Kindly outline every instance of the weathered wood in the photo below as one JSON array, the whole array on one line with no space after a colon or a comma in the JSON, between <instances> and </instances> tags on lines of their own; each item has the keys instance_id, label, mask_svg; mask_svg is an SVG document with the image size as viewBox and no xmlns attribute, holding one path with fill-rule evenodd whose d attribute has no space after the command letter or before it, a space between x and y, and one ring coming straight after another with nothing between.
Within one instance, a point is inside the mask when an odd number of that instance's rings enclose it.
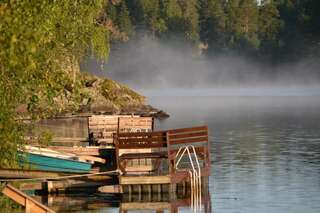
<instances>
[{"instance_id":1,"label":"weathered wood","mask_svg":"<svg viewBox=\"0 0 320 213\"><path fill-rule=\"evenodd\" d=\"M119 181L121 185L129 185L146 184L166 184L170 183L170 176L168 175L162 175L158 176L120 176Z\"/></svg>"},{"instance_id":2,"label":"weathered wood","mask_svg":"<svg viewBox=\"0 0 320 213\"><path fill-rule=\"evenodd\" d=\"M148 137L146 136L151 137L158 137L160 136L165 137L165 133L167 132L163 131L155 131L153 132L120 132L119 135L121 137L142 137L140 136Z\"/></svg>"},{"instance_id":3,"label":"weathered wood","mask_svg":"<svg viewBox=\"0 0 320 213\"><path fill-rule=\"evenodd\" d=\"M180 134L170 134L169 137L170 140L178 139L189 138L203 136L207 136L208 131L207 133L207 131L202 131L200 132L195 132Z\"/></svg>"},{"instance_id":4,"label":"weathered wood","mask_svg":"<svg viewBox=\"0 0 320 213\"><path fill-rule=\"evenodd\" d=\"M98 139L95 141L99 144L103 144L112 145L113 143L113 138L101 138L103 139Z\"/></svg>"},{"instance_id":5,"label":"weathered wood","mask_svg":"<svg viewBox=\"0 0 320 213\"><path fill-rule=\"evenodd\" d=\"M136 159L153 159L157 158L159 159L167 157L161 153L160 148L166 147L166 144L164 136L165 136L164 132L154 132L148 133L141 132L137 133L117 133L114 135L114 139L116 147L116 152L118 169L120 169L124 174L128 172L128 170L126 170L129 159L131 162ZM154 163L155 168L148 171L152 171L159 168L160 162L158 161ZM136 165L136 168L142 166L140 165Z\"/></svg>"},{"instance_id":6,"label":"weathered wood","mask_svg":"<svg viewBox=\"0 0 320 213\"><path fill-rule=\"evenodd\" d=\"M88 138L84 137L53 137L52 140L52 142L57 143L61 142L62 143L66 143L71 142L69 143L76 142L88 142ZM33 136L26 136L23 138L27 141L33 141L38 139L37 137Z\"/></svg>"},{"instance_id":7,"label":"weathered wood","mask_svg":"<svg viewBox=\"0 0 320 213\"><path fill-rule=\"evenodd\" d=\"M1 168L0 171L0 177L3 177L8 179L11 178L37 178L48 177L52 177L50 178L65 176L69 174L64 173L52 172L33 170L14 169L7 169Z\"/></svg>"},{"instance_id":8,"label":"weathered wood","mask_svg":"<svg viewBox=\"0 0 320 213\"><path fill-rule=\"evenodd\" d=\"M179 170L178 172L175 167L176 153L180 147L185 147L190 145L195 146L195 151L199 159L203 161L202 166L200 164L201 176L208 176L210 172L210 158L209 151L210 149L208 137L208 130L207 126L200 126L202 127L197 127L169 130L167 132L168 154L169 168L169 172L171 179L171 183L179 183L185 181L189 181L190 177L188 170L183 171ZM193 152L192 148L189 152ZM184 154L188 154L186 151Z\"/></svg>"},{"instance_id":9,"label":"weathered wood","mask_svg":"<svg viewBox=\"0 0 320 213\"><path fill-rule=\"evenodd\" d=\"M148 175L148 172L153 170L154 168L154 166L152 165L142 165L136 166L132 165L134 166L127 166L126 168L126 172L134 173L139 174L143 174L147 173Z\"/></svg>"},{"instance_id":10,"label":"weathered wood","mask_svg":"<svg viewBox=\"0 0 320 213\"><path fill-rule=\"evenodd\" d=\"M172 145L186 143L184 144L189 143L207 142L208 140L208 136L203 136L205 137L190 138L186 138L178 140L172 140L170 141Z\"/></svg>"},{"instance_id":11,"label":"weathered wood","mask_svg":"<svg viewBox=\"0 0 320 213\"><path fill-rule=\"evenodd\" d=\"M112 146L106 146L102 147L98 146L88 146L84 147L78 146L71 147L61 146L49 146L48 148L58 151L66 152L71 153L78 155L83 155L96 156L100 156L101 152L104 150L108 150L112 149L113 151L114 147Z\"/></svg>"},{"instance_id":12,"label":"weathered wood","mask_svg":"<svg viewBox=\"0 0 320 213\"><path fill-rule=\"evenodd\" d=\"M42 183L40 182L35 182L33 183L21 183L19 187L19 189L23 191L30 190L42 190Z\"/></svg>"},{"instance_id":13,"label":"weathered wood","mask_svg":"<svg viewBox=\"0 0 320 213\"><path fill-rule=\"evenodd\" d=\"M149 145L156 145L160 148L165 146L166 144L166 140L165 135L161 132L156 132L148 133L148 135L146 135L146 133L139 132L141 133L136 133L132 135L125 133L118 133L114 135L116 142L117 147L122 149L125 148L134 148L140 144L144 144L145 148L149 148Z\"/></svg>"},{"instance_id":14,"label":"weathered wood","mask_svg":"<svg viewBox=\"0 0 320 213\"><path fill-rule=\"evenodd\" d=\"M99 144L112 144L113 142L112 134L118 132L148 132L153 130L153 118L151 117L127 116L125 115L107 116L93 116L88 119L88 131L94 141Z\"/></svg>"},{"instance_id":15,"label":"weathered wood","mask_svg":"<svg viewBox=\"0 0 320 213\"><path fill-rule=\"evenodd\" d=\"M166 143L164 142L156 142L158 141L154 142L146 143L143 141L144 142L130 143L124 142L126 143L122 142L123 143L119 144L119 148L126 149L144 149L157 148L161 148L166 146Z\"/></svg>"},{"instance_id":16,"label":"weathered wood","mask_svg":"<svg viewBox=\"0 0 320 213\"><path fill-rule=\"evenodd\" d=\"M102 193L122 193L121 187L118 185L105 185L107 186L102 186L98 188L98 191Z\"/></svg>"},{"instance_id":17,"label":"weathered wood","mask_svg":"<svg viewBox=\"0 0 320 213\"><path fill-rule=\"evenodd\" d=\"M79 156L77 157L81 160L88 161L98 162L104 164L106 163L106 160L102 158L98 157L90 156L82 155L84 156Z\"/></svg>"},{"instance_id":18,"label":"weathered wood","mask_svg":"<svg viewBox=\"0 0 320 213\"><path fill-rule=\"evenodd\" d=\"M117 139L119 143L119 145L126 144L127 144L131 145L135 143L135 144L149 142L154 142L152 143L158 142L163 145L166 142L166 138L162 136L158 137L147 137L149 136L142 135L135 137L130 137L128 135L125 139L124 137L120 135Z\"/></svg>"},{"instance_id":19,"label":"weathered wood","mask_svg":"<svg viewBox=\"0 0 320 213\"><path fill-rule=\"evenodd\" d=\"M1 192L10 198L15 201L19 204L25 207L25 212L28 213L54 213L54 211L50 209L46 206L35 200L21 191L15 188L9 184L7 184Z\"/></svg>"},{"instance_id":20,"label":"weathered wood","mask_svg":"<svg viewBox=\"0 0 320 213\"><path fill-rule=\"evenodd\" d=\"M123 210L128 210L126 211L133 210L147 210L164 209L168 209L170 208L170 204L167 202L131 202L129 203L123 203L119 204L122 206L120 208Z\"/></svg>"},{"instance_id":21,"label":"weathered wood","mask_svg":"<svg viewBox=\"0 0 320 213\"><path fill-rule=\"evenodd\" d=\"M56 143L61 142L65 143L68 142L88 142L88 138L84 137L53 137L52 140L52 142L58 142Z\"/></svg>"},{"instance_id":22,"label":"weathered wood","mask_svg":"<svg viewBox=\"0 0 320 213\"><path fill-rule=\"evenodd\" d=\"M44 190L50 193L50 192L55 191L65 191L65 189L67 189L88 188L89 189L93 187L97 187L105 185L105 182L101 181L83 180L62 180L60 181L59 180L55 181L36 182L30 183L21 183L19 189L22 190ZM108 177L109 181L112 177Z\"/></svg>"},{"instance_id":23,"label":"weathered wood","mask_svg":"<svg viewBox=\"0 0 320 213\"><path fill-rule=\"evenodd\" d=\"M183 133L187 132L198 131L207 131L208 129L208 127L206 126L201 126L197 127L183 128L178 129L174 129L168 130L168 133L171 134Z\"/></svg>"},{"instance_id":24,"label":"weathered wood","mask_svg":"<svg viewBox=\"0 0 320 213\"><path fill-rule=\"evenodd\" d=\"M208 147L206 146L197 146L199 147L194 147L196 152L201 154L204 152L207 152L208 151ZM175 156L179 149L175 148L170 148L170 151L169 152L171 157L172 155Z\"/></svg>"},{"instance_id":25,"label":"weathered wood","mask_svg":"<svg viewBox=\"0 0 320 213\"><path fill-rule=\"evenodd\" d=\"M176 155L180 147L184 148L191 145L195 148L188 147L192 153L194 150L200 161L200 165L201 175L206 177L210 175L210 159L209 152L210 148L208 138L208 129L205 125L200 127L196 127L179 129L165 131L142 133L144 132L136 133L118 133L113 136L116 143L117 160L119 168L123 173L120 177L120 185L137 185L144 184L142 185L155 184L170 184L169 191L174 194L177 190L176 184L186 181L190 181L189 169L184 170L182 169L177 170L175 166ZM126 175L127 165L129 160L135 160L137 159L156 159L158 163L158 169L160 164L158 160L167 159L169 167L169 175L130 176ZM139 150L139 153L132 153L132 150ZM130 153L123 152L125 149L130 151ZM144 149L148 150L148 152L140 152ZM164 149L167 154L162 154ZM186 151L184 155L188 154Z\"/></svg>"},{"instance_id":26,"label":"weathered wood","mask_svg":"<svg viewBox=\"0 0 320 213\"><path fill-rule=\"evenodd\" d=\"M123 159L138 159L155 158L163 158L167 157L167 153L163 152L158 152L154 151L156 152L144 153L129 153L123 154L118 158Z\"/></svg>"}]
</instances>

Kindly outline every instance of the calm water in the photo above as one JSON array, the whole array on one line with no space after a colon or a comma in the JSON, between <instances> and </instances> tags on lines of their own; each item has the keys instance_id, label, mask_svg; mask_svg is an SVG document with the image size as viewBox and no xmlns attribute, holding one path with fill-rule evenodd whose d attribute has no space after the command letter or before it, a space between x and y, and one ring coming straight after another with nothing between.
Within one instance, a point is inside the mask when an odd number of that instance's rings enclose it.
<instances>
[{"instance_id":1,"label":"calm water","mask_svg":"<svg viewBox=\"0 0 320 213\"><path fill-rule=\"evenodd\" d=\"M171 115L170 119L158 123L158 127L162 129L209 124L210 133L213 171L210 180L210 188L213 210L218 213L255 212L320 212L320 99L316 97L155 97L150 99L150 103L166 111Z\"/></svg>"},{"instance_id":2,"label":"calm water","mask_svg":"<svg viewBox=\"0 0 320 213\"><path fill-rule=\"evenodd\" d=\"M279 213L290 212L320 212L320 97L230 97L150 97L149 102L156 107L162 109L170 114L170 118L156 123L156 129L164 129L186 127L198 125L209 125L212 157L212 174L210 178L210 191L213 211L217 213L238 213L275 212ZM119 212L119 202L112 198L95 196L89 196L69 198L65 201L59 201L69 205L76 203L70 210L76 206L84 212L90 212L83 209L99 208L98 212ZM184 213L193 211L185 208L178 211Z\"/></svg>"}]
</instances>

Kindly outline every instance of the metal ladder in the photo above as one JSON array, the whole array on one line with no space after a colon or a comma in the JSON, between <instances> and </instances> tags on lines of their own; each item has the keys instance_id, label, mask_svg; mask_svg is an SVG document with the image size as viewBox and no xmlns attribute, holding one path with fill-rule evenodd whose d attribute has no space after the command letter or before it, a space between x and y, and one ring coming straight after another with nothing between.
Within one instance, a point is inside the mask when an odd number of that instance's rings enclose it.
<instances>
[{"instance_id":1,"label":"metal ladder","mask_svg":"<svg viewBox=\"0 0 320 213\"><path fill-rule=\"evenodd\" d=\"M185 172L185 169L180 168L179 170L178 166L180 165L181 160L187 151L189 162L191 164L191 168L187 169L190 175L191 191L191 207L195 213L196 212L201 211L201 170L197 154L193 145L188 145L186 146L180 147L177 153L176 154L175 159L179 159L175 162L174 168L178 171L184 170Z\"/></svg>"}]
</instances>

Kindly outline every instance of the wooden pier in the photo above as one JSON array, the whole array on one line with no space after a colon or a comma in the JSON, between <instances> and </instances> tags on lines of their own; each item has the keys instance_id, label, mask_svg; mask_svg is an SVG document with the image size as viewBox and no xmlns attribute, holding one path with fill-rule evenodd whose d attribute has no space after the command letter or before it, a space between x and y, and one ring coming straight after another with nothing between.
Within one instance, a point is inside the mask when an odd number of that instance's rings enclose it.
<instances>
[{"instance_id":1,"label":"wooden pier","mask_svg":"<svg viewBox=\"0 0 320 213\"><path fill-rule=\"evenodd\" d=\"M208 129L205 125L200 127L187 128L164 131L142 133L144 132L132 133L118 133L114 135L114 139L116 147L117 162L118 170L122 171L119 177L119 182L121 186L128 185L146 185L169 184L171 189L174 191L177 183L190 182L191 180L190 172L192 171L190 163L186 167L182 168L177 167L181 159L191 157L190 151L193 151L192 155L196 155L197 161L201 161L201 166L196 170L203 179L207 179L210 174L210 157L209 152L210 148L208 138ZM153 166L149 170L142 173L139 167L145 168L146 163L145 159L153 160ZM127 169L131 160L131 166L133 161L139 161L134 166L137 171L129 170ZM207 181L202 182L207 183Z\"/></svg>"},{"instance_id":2,"label":"wooden pier","mask_svg":"<svg viewBox=\"0 0 320 213\"><path fill-rule=\"evenodd\" d=\"M67 193L76 190L83 192L87 188L89 192L120 193L131 196L136 193L140 199L144 193L150 198L148 202L144 204L130 200L121 204L121 211L126 212L132 209L138 210L147 207L161 213L165 209L171 209L170 212L176 212L179 205L190 204L199 198L201 200L195 205L200 205L205 200L201 198L202 191L208 188L208 178L210 174L210 144L208 138L208 127L204 126L158 131L154 131L154 118L133 116L92 116L88 121L89 140L92 146L83 147L79 146L55 146L47 147L55 151L73 154L84 160L95 162L91 174L84 174L85 177L75 175L43 171L26 171L14 169L0 169L0 176L8 179L34 179L36 182L20 184L20 190L40 190L45 193L51 194L57 192ZM164 193L169 194L170 200L177 201L176 193L180 190L185 194L190 191L191 200L186 199L182 202L164 202L160 199L156 201L150 199L155 195L159 197ZM94 175L109 171L113 173L102 175ZM15 191L8 186L4 192ZM46 177L48 179L40 179Z\"/></svg>"}]
</instances>

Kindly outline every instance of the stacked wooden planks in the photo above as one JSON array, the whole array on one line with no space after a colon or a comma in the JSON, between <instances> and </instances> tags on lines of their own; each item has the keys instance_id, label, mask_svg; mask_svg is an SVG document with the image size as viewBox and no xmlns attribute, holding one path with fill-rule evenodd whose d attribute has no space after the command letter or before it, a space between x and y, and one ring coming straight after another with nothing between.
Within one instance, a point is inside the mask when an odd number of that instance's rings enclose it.
<instances>
[{"instance_id":1,"label":"stacked wooden planks","mask_svg":"<svg viewBox=\"0 0 320 213\"><path fill-rule=\"evenodd\" d=\"M153 130L153 118L151 117L127 116L129 115L95 115L88 118L89 138L100 145L106 145L113 144L113 139L112 134L119 132L149 132Z\"/></svg>"},{"instance_id":2,"label":"stacked wooden planks","mask_svg":"<svg viewBox=\"0 0 320 213\"><path fill-rule=\"evenodd\" d=\"M149 132L153 131L153 121L152 117L119 117L119 127L118 132Z\"/></svg>"},{"instance_id":3,"label":"stacked wooden planks","mask_svg":"<svg viewBox=\"0 0 320 213\"><path fill-rule=\"evenodd\" d=\"M118 131L118 116L110 116L94 115L88 118L88 126L89 138L94 140L96 143L101 144L112 144L113 142L112 134Z\"/></svg>"}]
</instances>

